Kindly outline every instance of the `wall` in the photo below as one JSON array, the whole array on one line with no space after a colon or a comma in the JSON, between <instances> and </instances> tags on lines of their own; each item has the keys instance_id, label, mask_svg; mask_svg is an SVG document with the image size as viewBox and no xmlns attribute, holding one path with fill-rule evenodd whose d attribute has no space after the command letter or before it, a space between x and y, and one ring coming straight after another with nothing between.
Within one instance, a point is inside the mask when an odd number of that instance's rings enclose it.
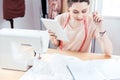
<instances>
[{"instance_id":1,"label":"wall","mask_svg":"<svg viewBox=\"0 0 120 80\"><path fill-rule=\"evenodd\" d=\"M3 5L2 6L3 1L1 0L0 0L0 22L4 21L3 20L3 9L2 11Z\"/></svg>"},{"instance_id":2,"label":"wall","mask_svg":"<svg viewBox=\"0 0 120 80\"><path fill-rule=\"evenodd\" d=\"M25 6L26 8L25 12L25 16L23 17L15 18L14 21L14 26L15 28L28 29L41 29L41 24L40 19L41 15L39 14L43 13L41 11L41 0L25 0ZM2 12L3 14L2 7L2 0L0 0L1 1L0 4L0 28L10 28L10 24L9 21L3 20L3 17Z\"/></svg>"}]
</instances>

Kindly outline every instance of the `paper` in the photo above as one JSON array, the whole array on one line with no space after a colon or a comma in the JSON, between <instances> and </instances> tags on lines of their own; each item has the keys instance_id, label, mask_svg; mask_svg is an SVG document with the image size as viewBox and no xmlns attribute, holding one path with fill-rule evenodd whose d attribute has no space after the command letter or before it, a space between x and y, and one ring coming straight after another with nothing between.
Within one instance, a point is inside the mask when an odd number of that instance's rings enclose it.
<instances>
[{"instance_id":1,"label":"paper","mask_svg":"<svg viewBox=\"0 0 120 80\"><path fill-rule=\"evenodd\" d=\"M70 73L66 66L66 65L63 60L64 56L58 54L55 54L51 55L47 55L52 58L48 60L50 61L36 60L38 59L34 60L34 62L33 67L24 74L20 79L21 80L73 80L73 78Z\"/></svg>"},{"instance_id":2,"label":"paper","mask_svg":"<svg viewBox=\"0 0 120 80\"><path fill-rule=\"evenodd\" d=\"M106 80L120 80L120 61L118 60L113 59L109 59L107 60L94 60L91 62L95 67L97 70L98 71L102 74L108 79Z\"/></svg>"},{"instance_id":3,"label":"paper","mask_svg":"<svg viewBox=\"0 0 120 80\"><path fill-rule=\"evenodd\" d=\"M25 75L19 80L120 80L120 60L116 59L118 60L111 59L97 60L89 60L85 61L81 60L78 58L71 56L66 56L59 53L60 54L56 54L56 53L54 54L43 54L42 57L46 57L47 56L49 57L49 61L48 59L44 60L45 61L39 60L35 61L33 67L25 73ZM42 58L44 59L46 58Z\"/></svg>"},{"instance_id":4,"label":"paper","mask_svg":"<svg viewBox=\"0 0 120 80\"><path fill-rule=\"evenodd\" d=\"M66 34L60 25L56 20L50 19L41 18L41 20L47 29L52 31L53 32L54 32L57 37L58 40L69 41L67 35Z\"/></svg>"},{"instance_id":5,"label":"paper","mask_svg":"<svg viewBox=\"0 0 120 80\"><path fill-rule=\"evenodd\" d=\"M74 59L75 60L70 61L68 65L75 79L75 80L79 80L81 78L83 80L120 80L120 60L116 59L118 60L112 59L97 60L85 61Z\"/></svg>"},{"instance_id":6,"label":"paper","mask_svg":"<svg viewBox=\"0 0 120 80\"><path fill-rule=\"evenodd\" d=\"M84 61L76 59L73 60L68 63L68 67L70 68L72 75L73 73L74 79L75 80L106 80L105 76L95 69L93 65L92 66L91 61Z\"/></svg>"}]
</instances>

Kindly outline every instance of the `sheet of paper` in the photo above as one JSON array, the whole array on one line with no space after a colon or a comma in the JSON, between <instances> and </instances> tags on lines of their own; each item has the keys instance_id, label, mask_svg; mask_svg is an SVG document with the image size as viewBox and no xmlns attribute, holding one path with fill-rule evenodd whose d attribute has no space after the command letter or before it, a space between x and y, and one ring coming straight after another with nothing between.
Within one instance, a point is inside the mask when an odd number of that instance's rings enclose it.
<instances>
[{"instance_id":1,"label":"sheet of paper","mask_svg":"<svg viewBox=\"0 0 120 80\"><path fill-rule=\"evenodd\" d=\"M91 62L95 67L97 70L98 71L104 75L107 79L108 80L120 80L120 60L110 59L106 60L94 60Z\"/></svg>"},{"instance_id":2,"label":"sheet of paper","mask_svg":"<svg viewBox=\"0 0 120 80\"><path fill-rule=\"evenodd\" d=\"M74 79L75 80L81 80L79 79L84 80L106 80L105 76L95 69L93 65L92 66L91 61L87 61L77 60L78 59L71 61L68 63L68 67L70 68L72 75L73 73Z\"/></svg>"},{"instance_id":3,"label":"sheet of paper","mask_svg":"<svg viewBox=\"0 0 120 80\"><path fill-rule=\"evenodd\" d=\"M75 80L79 80L81 78L83 80L120 80L120 59L116 58L118 59L112 59L96 60L90 60L84 61L77 58L72 57L70 58L72 59L68 58L69 59L67 63L67 64L71 71L75 79Z\"/></svg>"},{"instance_id":4,"label":"sheet of paper","mask_svg":"<svg viewBox=\"0 0 120 80\"><path fill-rule=\"evenodd\" d=\"M112 59L96 60L92 60L84 61L77 59L74 58L74 59L69 62L68 65L72 73L75 78L75 80L79 80L79 78L82 78L82 80L120 80L120 59ZM85 77L86 76L88 77Z\"/></svg>"},{"instance_id":5,"label":"sheet of paper","mask_svg":"<svg viewBox=\"0 0 120 80\"><path fill-rule=\"evenodd\" d=\"M19 80L54 80L54 77L51 75L41 74L38 72L34 72L33 68L29 69Z\"/></svg>"},{"instance_id":6,"label":"sheet of paper","mask_svg":"<svg viewBox=\"0 0 120 80\"><path fill-rule=\"evenodd\" d=\"M64 31L60 25L56 20L50 19L41 18L41 20L47 29L50 30L56 34L58 40L69 41Z\"/></svg>"},{"instance_id":7,"label":"sheet of paper","mask_svg":"<svg viewBox=\"0 0 120 80\"><path fill-rule=\"evenodd\" d=\"M73 80L73 77L71 75L64 62L63 59L64 56L62 56L58 54L55 54L51 55L47 55L52 59L46 60L48 61L44 60L45 61L41 60L36 60L38 59L34 60L34 62L33 67L24 74L20 79L21 80Z\"/></svg>"}]
</instances>

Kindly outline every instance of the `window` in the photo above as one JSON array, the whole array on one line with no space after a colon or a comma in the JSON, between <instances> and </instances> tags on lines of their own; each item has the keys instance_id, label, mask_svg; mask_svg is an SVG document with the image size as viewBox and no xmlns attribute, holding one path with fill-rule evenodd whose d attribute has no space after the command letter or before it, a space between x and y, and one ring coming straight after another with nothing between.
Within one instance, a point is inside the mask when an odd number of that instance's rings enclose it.
<instances>
[{"instance_id":1,"label":"window","mask_svg":"<svg viewBox=\"0 0 120 80\"><path fill-rule=\"evenodd\" d=\"M102 11L101 11L103 16L107 16L120 17L120 8L119 10L120 6L120 0L103 0L102 3Z\"/></svg>"},{"instance_id":2,"label":"window","mask_svg":"<svg viewBox=\"0 0 120 80\"><path fill-rule=\"evenodd\" d=\"M120 6L120 0L92 0L92 12L95 11L97 11L104 16L109 16L116 17L120 17L120 8L119 10Z\"/></svg>"}]
</instances>

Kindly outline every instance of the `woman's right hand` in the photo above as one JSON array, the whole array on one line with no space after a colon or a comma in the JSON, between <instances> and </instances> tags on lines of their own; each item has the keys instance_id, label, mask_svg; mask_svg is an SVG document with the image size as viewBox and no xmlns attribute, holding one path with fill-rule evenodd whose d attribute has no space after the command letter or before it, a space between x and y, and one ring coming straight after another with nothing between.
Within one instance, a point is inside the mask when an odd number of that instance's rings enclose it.
<instances>
[{"instance_id":1,"label":"woman's right hand","mask_svg":"<svg viewBox=\"0 0 120 80\"><path fill-rule=\"evenodd\" d=\"M55 33L50 30L48 32L50 36L50 39L53 45L54 44L56 46L60 45L59 44L59 40L57 40L57 35L56 37Z\"/></svg>"}]
</instances>

